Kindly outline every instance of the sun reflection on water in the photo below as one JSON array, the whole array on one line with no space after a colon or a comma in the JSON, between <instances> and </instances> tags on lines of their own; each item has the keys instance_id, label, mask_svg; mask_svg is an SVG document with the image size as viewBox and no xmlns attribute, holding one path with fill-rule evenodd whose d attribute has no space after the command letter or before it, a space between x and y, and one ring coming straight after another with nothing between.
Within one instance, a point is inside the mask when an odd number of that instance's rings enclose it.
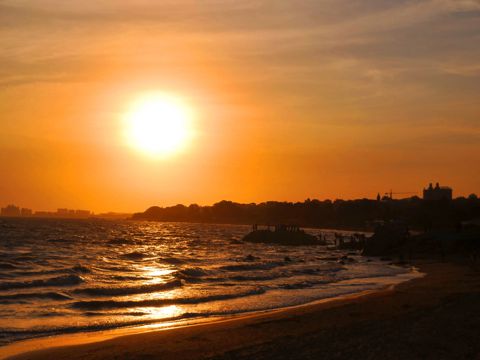
<instances>
[{"instance_id":1,"label":"sun reflection on water","mask_svg":"<svg viewBox=\"0 0 480 360\"><path fill-rule=\"evenodd\" d=\"M183 313L182 311L178 306L174 305L168 305L170 306L160 307L161 308L153 307L137 308L138 311L144 312L148 316L152 318L159 319L169 319L174 318L179 316Z\"/></svg>"},{"instance_id":2,"label":"sun reflection on water","mask_svg":"<svg viewBox=\"0 0 480 360\"><path fill-rule=\"evenodd\" d=\"M201 322L235 314L281 307L374 286L355 282L346 286L340 280L367 278L384 274L397 274L399 270L374 262L364 262L357 258L351 263L343 265L329 260L331 256L340 256L321 246L317 249L285 248L243 243L236 241L250 228L241 226L159 223L137 223L55 222L55 230L64 241L65 249L58 246L58 242L44 241L51 237L52 225L44 223L45 229L35 230L39 225L23 223L8 230L18 246L12 250L8 241L0 244L0 250L7 261L15 266L4 274L13 277L2 284L0 318L12 331L0 339L14 341L31 336L32 331L44 335L76 331L106 330L119 327L140 326L150 329ZM25 233L39 231L35 238L25 237ZM40 262L25 262L25 256Z\"/></svg>"},{"instance_id":3,"label":"sun reflection on water","mask_svg":"<svg viewBox=\"0 0 480 360\"><path fill-rule=\"evenodd\" d=\"M147 266L139 268L139 271L143 273L144 276L152 277L155 278L151 280L165 280L163 277L170 275L176 271L176 270L171 269L167 268L159 268L150 266Z\"/></svg>"}]
</instances>

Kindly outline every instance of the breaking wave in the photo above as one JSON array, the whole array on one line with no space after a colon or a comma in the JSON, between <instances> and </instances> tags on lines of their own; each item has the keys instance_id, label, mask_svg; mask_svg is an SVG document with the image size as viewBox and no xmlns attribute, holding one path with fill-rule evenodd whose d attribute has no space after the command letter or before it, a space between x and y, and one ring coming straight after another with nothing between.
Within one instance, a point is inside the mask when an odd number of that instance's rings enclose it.
<instances>
[{"instance_id":1,"label":"breaking wave","mask_svg":"<svg viewBox=\"0 0 480 360\"><path fill-rule=\"evenodd\" d=\"M84 310L118 309L121 308L152 307L160 307L168 305L195 304L203 303L207 302L232 299L262 294L266 291L262 288L256 289L241 293L229 294L223 294L200 297L187 298L155 299L135 301L117 301L113 300L103 301L81 301L75 302L70 305L72 308Z\"/></svg>"},{"instance_id":2,"label":"breaking wave","mask_svg":"<svg viewBox=\"0 0 480 360\"><path fill-rule=\"evenodd\" d=\"M85 280L81 276L75 275L67 275L46 279L40 279L28 281L14 282L7 282L0 284L0 290L7 290L27 288L44 287L52 287L57 286L61 287L66 286L72 286L80 284Z\"/></svg>"},{"instance_id":3,"label":"breaking wave","mask_svg":"<svg viewBox=\"0 0 480 360\"><path fill-rule=\"evenodd\" d=\"M93 296L119 296L139 294L146 293L151 293L168 290L182 286L182 282L179 280L174 280L166 283L150 284L141 285L130 287L101 287L83 288L75 290L74 293L81 294L85 294Z\"/></svg>"}]
</instances>

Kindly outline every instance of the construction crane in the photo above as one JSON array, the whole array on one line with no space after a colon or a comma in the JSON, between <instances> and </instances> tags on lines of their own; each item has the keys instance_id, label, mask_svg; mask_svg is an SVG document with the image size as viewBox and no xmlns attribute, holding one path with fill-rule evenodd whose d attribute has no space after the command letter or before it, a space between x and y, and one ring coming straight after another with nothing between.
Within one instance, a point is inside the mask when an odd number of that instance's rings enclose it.
<instances>
[{"instance_id":1,"label":"construction crane","mask_svg":"<svg viewBox=\"0 0 480 360\"><path fill-rule=\"evenodd\" d=\"M393 196L394 194L397 195L404 194L402 195L411 194L415 194L416 196L417 192L393 192L391 189L390 192L385 193L384 195L388 197L393 200Z\"/></svg>"}]
</instances>

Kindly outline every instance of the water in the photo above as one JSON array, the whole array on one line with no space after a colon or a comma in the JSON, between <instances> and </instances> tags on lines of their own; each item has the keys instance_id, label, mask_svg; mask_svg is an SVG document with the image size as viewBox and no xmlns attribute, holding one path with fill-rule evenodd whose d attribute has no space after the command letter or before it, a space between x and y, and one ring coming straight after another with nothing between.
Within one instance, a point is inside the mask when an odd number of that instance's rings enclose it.
<instances>
[{"instance_id":1,"label":"water","mask_svg":"<svg viewBox=\"0 0 480 360\"><path fill-rule=\"evenodd\" d=\"M344 265L335 259L347 253L320 246L294 247L244 243L239 240L251 229L245 226L170 223L118 222L91 220L0 219L0 346L22 339L58 334L109 329L119 327L198 319L297 305L324 298L376 288L382 285L376 280L383 276L394 276L409 271L376 260L370 261L358 255L349 256L355 260ZM326 232L333 239L332 233Z\"/></svg>"}]
</instances>

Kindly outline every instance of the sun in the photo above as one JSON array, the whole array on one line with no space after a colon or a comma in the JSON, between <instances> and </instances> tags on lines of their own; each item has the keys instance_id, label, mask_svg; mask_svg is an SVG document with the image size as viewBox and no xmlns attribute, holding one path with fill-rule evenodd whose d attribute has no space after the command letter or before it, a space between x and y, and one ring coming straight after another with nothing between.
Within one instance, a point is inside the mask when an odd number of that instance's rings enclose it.
<instances>
[{"instance_id":1,"label":"sun","mask_svg":"<svg viewBox=\"0 0 480 360\"><path fill-rule=\"evenodd\" d=\"M156 93L142 96L133 102L126 114L125 119L125 135L130 146L150 156L168 156L181 151L187 146L192 136L192 113L191 109L183 100L176 96L160 93Z\"/></svg>"}]
</instances>

